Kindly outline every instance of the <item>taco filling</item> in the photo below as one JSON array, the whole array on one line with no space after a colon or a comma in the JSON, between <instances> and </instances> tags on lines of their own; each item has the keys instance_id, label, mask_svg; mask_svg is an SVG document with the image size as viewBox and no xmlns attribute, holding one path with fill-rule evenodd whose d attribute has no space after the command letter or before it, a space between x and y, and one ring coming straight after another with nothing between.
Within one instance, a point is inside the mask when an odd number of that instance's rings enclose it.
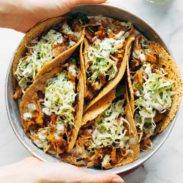
<instances>
[{"instance_id":1,"label":"taco filling","mask_svg":"<svg viewBox=\"0 0 183 183\"><path fill-rule=\"evenodd\" d=\"M59 24L49 30L41 35L32 40L27 47L27 49L25 53L22 58L21 57L17 66L15 74L19 85L21 87L22 91L25 91L28 86L33 82L36 76L43 66L50 61L55 58L60 54L67 50L69 48L76 44L79 39L81 35L81 29L75 22L71 27L66 21L64 22Z\"/></svg>"},{"instance_id":2,"label":"taco filling","mask_svg":"<svg viewBox=\"0 0 183 183\"><path fill-rule=\"evenodd\" d=\"M84 56L86 73L86 83L88 91L87 92L88 98L91 99L98 93L98 91L102 89L110 80L114 79L117 74L123 58L124 54L124 48L127 40L130 35L133 31L133 27L130 23L122 22L108 18L104 17L95 17L90 19L90 21L86 29L86 36Z\"/></svg>"},{"instance_id":3,"label":"taco filling","mask_svg":"<svg viewBox=\"0 0 183 183\"><path fill-rule=\"evenodd\" d=\"M133 87L134 97L134 104L135 108L134 117L136 124L137 129L139 136L139 141L141 141L142 149L147 149L152 146L151 141L149 138L157 133L156 129L157 129L159 124L165 117L166 113L170 108L172 104L173 96L174 95L173 86L174 82L167 77L166 71L162 68L158 68L158 55L153 55L150 49L148 49L148 44L145 39L141 36L137 37L138 45L134 45L136 46L133 52L131 66L131 71Z\"/></svg>"},{"instance_id":4,"label":"taco filling","mask_svg":"<svg viewBox=\"0 0 183 183\"><path fill-rule=\"evenodd\" d=\"M29 133L32 140L38 147L43 149L45 152L48 151L54 153L61 153L66 151L67 146L68 142L72 135L72 129L75 128L76 103L77 97L76 85L77 83L76 81L78 73L76 66L73 64L67 64L65 70L58 74L54 77L50 79L46 82L45 92L39 91L37 93L37 101L32 102L27 105L27 111L22 114L24 129Z\"/></svg>"}]
</instances>

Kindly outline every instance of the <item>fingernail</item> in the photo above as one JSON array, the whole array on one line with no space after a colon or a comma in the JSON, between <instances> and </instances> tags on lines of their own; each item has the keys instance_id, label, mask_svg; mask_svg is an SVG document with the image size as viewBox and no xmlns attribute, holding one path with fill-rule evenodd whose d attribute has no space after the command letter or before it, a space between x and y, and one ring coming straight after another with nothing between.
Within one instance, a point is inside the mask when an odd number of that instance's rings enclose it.
<instances>
[{"instance_id":1,"label":"fingernail","mask_svg":"<svg viewBox=\"0 0 183 183\"><path fill-rule=\"evenodd\" d=\"M123 179L119 177L114 177L111 182L112 183L125 183Z\"/></svg>"}]
</instances>

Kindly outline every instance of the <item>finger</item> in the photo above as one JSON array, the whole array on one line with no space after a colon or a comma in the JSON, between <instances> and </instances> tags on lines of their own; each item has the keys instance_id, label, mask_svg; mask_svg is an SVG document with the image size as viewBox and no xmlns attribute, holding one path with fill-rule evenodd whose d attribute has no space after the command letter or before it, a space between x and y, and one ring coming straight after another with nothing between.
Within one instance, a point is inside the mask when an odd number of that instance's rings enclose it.
<instances>
[{"instance_id":1,"label":"finger","mask_svg":"<svg viewBox=\"0 0 183 183\"><path fill-rule=\"evenodd\" d=\"M98 4L106 2L106 0L74 0L71 2L75 5L84 4Z\"/></svg>"},{"instance_id":2,"label":"finger","mask_svg":"<svg viewBox=\"0 0 183 183\"><path fill-rule=\"evenodd\" d=\"M124 183L123 179L119 176L114 174L106 174L102 173L98 174L92 174L84 172L82 169L69 164L61 163L50 163L49 166L50 164L47 174L46 172L47 176L49 173L52 177L52 180L54 176L56 178L53 180L65 180L65 182L70 182L91 183ZM72 172L72 174L69 173ZM61 172L63 173L60 173ZM71 176L68 176L69 175Z\"/></svg>"},{"instance_id":3,"label":"finger","mask_svg":"<svg viewBox=\"0 0 183 183\"><path fill-rule=\"evenodd\" d=\"M111 174L106 174L103 173L99 174L86 174L84 177L84 182L91 183L124 183L124 181L120 176Z\"/></svg>"}]
</instances>

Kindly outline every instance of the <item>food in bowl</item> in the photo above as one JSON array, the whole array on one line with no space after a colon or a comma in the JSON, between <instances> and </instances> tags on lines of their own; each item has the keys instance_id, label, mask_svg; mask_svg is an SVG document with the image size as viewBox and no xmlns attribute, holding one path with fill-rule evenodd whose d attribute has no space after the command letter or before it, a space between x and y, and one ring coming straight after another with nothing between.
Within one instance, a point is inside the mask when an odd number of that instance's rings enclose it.
<instances>
[{"instance_id":1,"label":"food in bowl","mask_svg":"<svg viewBox=\"0 0 183 183\"><path fill-rule=\"evenodd\" d=\"M164 130L173 119L178 110L182 93L182 83L179 70L175 62L161 45L151 41L144 37L131 23L116 20L111 18L99 16L77 16L75 15L72 20L81 33L74 45L64 50L60 50L59 56L48 62L31 81L25 89L22 88L18 78L16 72L27 50L26 45L33 41L35 37L43 37L48 34L49 30L43 27L53 27L52 20L60 20L53 24L56 28L62 18L56 18L45 21L32 29L24 38L15 56L13 64L14 87L15 93L14 98L19 100L21 116L22 126L25 132L35 145L44 151L64 161L80 166L95 167L104 169L108 169L130 163L138 159L140 150L149 150L152 146L152 138ZM68 35L63 35L64 41L71 33L67 31ZM39 62L39 57L35 57L35 63Z\"/></svg>"}]
</instances>

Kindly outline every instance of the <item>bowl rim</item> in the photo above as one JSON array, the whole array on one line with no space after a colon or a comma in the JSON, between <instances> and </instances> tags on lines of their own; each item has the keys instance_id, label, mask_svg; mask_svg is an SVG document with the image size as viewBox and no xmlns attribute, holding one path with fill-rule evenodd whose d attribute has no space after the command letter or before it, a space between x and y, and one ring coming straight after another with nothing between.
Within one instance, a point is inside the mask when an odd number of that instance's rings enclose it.
<instances>
[{"instance_id":1,"label":"bowl rim","mask_svg":"<svg viewBox=\"0 0 183 183\"><path fill-rule=\"evenodd\" d=\"M145 162L156 153L159 149L165 142L172 131L179 113L179 111L178 111L175 117L166 130L163 132L161 133L164 133L164 136L159 144L152 150L142 159L139 158L133 162L127 165L122 166L113 168L108 170L98 170L90 168L82 167L83 170L88 171L92 170L92 172L96 173L100 171L104 171L106 173L110 173L117 174L127 172L134 169L138 167ZM14 54L13 55L8 67L5 80L5 100L6 110L8 117L9 122L16 136L21 143L32 155L45 162L46 162L50 161L42 157L36 152L29 147L28 145L20 135L18 131L16 129L13 122L11 115L9 106L8 89L8 85L9 77L12 77L12 66ZM102 4L100 5L82 5L75 8L74 9L89 7L99 7L97 6L103 7L107 7L113 9L115 9L119 11L123 11L124 13L134 17L150 28L156 35L159 40L160 40L163 47L170 53L169 48L168 50L167 46L164 41L159 35L148 23L138 16L131 12L111 5ZM66 162L60 161L63 163L65 163ZM70 12L66 14L66 15L70 13ZM17 49L19 45L20 44L18 44Z\"/></svg>"}]
</instances>

